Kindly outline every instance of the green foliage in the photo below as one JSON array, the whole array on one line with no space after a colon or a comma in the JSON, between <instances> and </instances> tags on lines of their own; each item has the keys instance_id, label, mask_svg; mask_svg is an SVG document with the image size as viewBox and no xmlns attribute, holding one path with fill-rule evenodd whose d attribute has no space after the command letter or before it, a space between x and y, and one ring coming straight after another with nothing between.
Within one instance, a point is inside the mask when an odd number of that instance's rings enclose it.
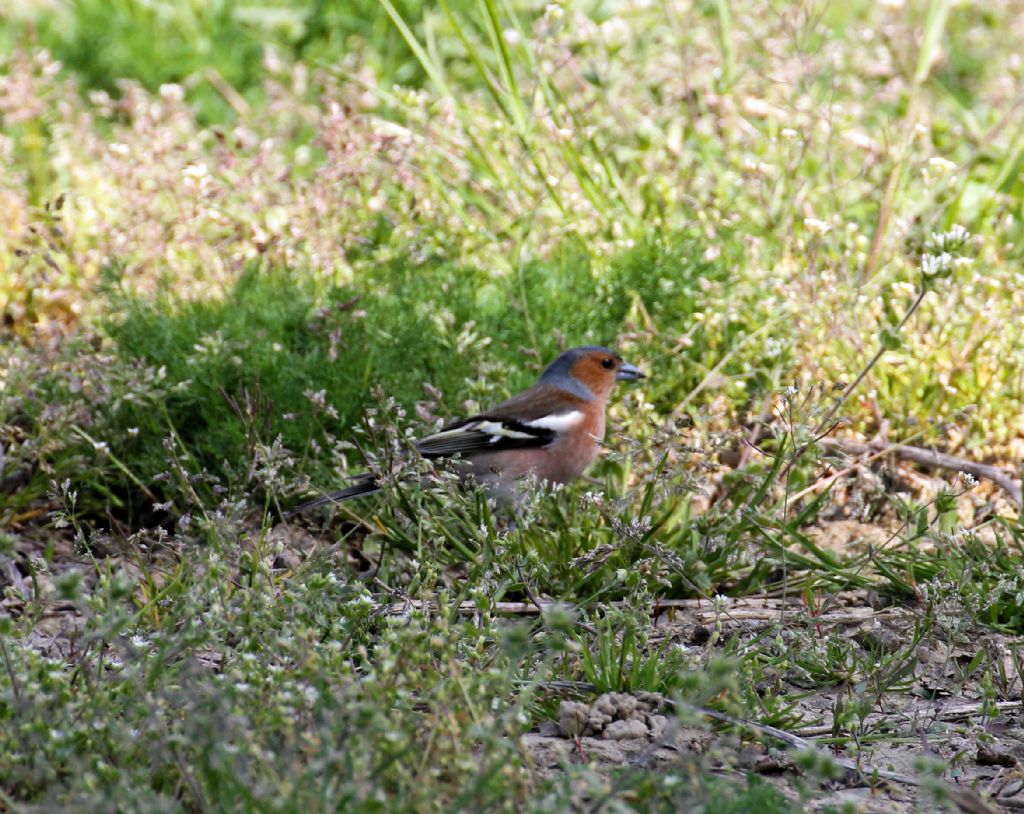
<instances>
[{"instance_id":1,"label":"green foliage","mask_svg":"<svg viewBox=\"0 0 1024 814\"><path fill-rule=\"evenodd\" d=\"M787 798L783 793L755 774L747 775L741 782L736 778L725 778L703 773L697 767L684 764L679 769L666 773L625 769L615 772L610 780L616 799L622 801L623 810L640 810L667 814L681 810L698 814L747 814L754 811L770 814L797 814L806 810L800 802ZM563 794L568 793L571 783L603 798L609 796L605 790L609 781L601 781L581 770L575 770L563 781L555 786ZM557 811L553 806L540 805L533 809L539 812ZM821 810L831 813L834 809L826 808Z\"/></svg>"},{"instance_id":2,"label":"green foliage","mask_svg":"<svg viewBox=\"0 0 1024 814\"><path fill-rule=\"evenodd\" d=\"M167 82L188 85L190 101L196 103L204 120L217 121L232 117L232 101L222 90L222 82L253 104L261 102L261 84L268 75L264 65L265 51L269 46L288 58L303 58L337 66L354 52L372 55L386 83L418 84L424 76L421 67L376 0L281 0L271 3L252 3L239 0L176 0L152 4L141 0L73 0L54 13L41 4L35 12L24 12L10 22L5 39L24 42L31 38L54 54L85 87L120 94L119 80L134 80L154 91ZM423 9L419 3L405 0L396 6L418 28Z\"/></svg>"},{"instance_id":3,"label":"green foliage","mask_svg":"<svg viewBox=\"0 0 1024 814\"><path fill-rule=\"evenodd\" d=\"M910 494L889 456L852 461L822 447L822 436L854 430L1006 461L1019 455L1022 133L1006 102L1021 86L1010 9L858 2L780 15L722 0L642 4L370 0L166 2L74 0L15 6L0 27L0 112L8 170L0 191L0 358L0 807L97 811L343 811L798 810L800 806L757 778L736 783L731 755L676 753L655 771L584 766L585 744L545 780L519 738L573 693L650 691L779 727L811 726L870 767L866 745L893 738L892 700L973 693L985 725L1020 691L1021 655L1004 637L1024 631L1020 522L990 518L1002 505L967 483ZM562 348L585 341L616 345L653 375L615 395L605 453L588 482L531 497L509 515L406 453L414 433L525 388ZM381 494L288 525L271 510L315 488L330 488L364 463L389 475ZM886 528L885 541L832 549L817 534L835 520ZM809 778L832 777L837 766L814 750L796 757ZM871 597L870 627L846 606L851 593ZM687 599L684 623L654 607ZM951 731L925 724L939 750ZM681 712L668 726L708 727Z\"/></svg>"},{"instance_id":4,"label":"green foliage","mask_svg":"<svg viewBox=\"0 0 1024 814\"><path fill-rule=\"evenodd\" d=\"M508 661L480 663L457 676L434 670L435 660L453 665L461 647L476 636L471 626L446 627L429 618L382 620L372 615L374 601L362 585L337 579L327 560L280 584L262 564L236 584L238 551L205 549L176 566L155 596L123 572L105 575L89 600L78 603L84 624L75 639L83 658L77 671L63 674L54 662L4 636L0 641L8 666L0 680L0 745L6 757L2 771L4 793L72 810L145 805L147 810L178 810L213 804L269 811L292 811L305 806L371 810L391 799L390 810L444 810L446 803L475 788L499 810L512 810L523 801L527 777L508 736L520 729L518 703L505 704L513 675ZM373 640L380 656L372 663L357 658L361 647ZM474 744L486 742L491 756L480 762ZM119 583L127 584L132 601L126 606ZM465 708L463 691L482 705ZM495 773L496 766L509 764L514 770ZM440 765L448 779L438 783Z\"/></svg>"},{"instance_id":5,"label":"green foliage","mask_svg":"<svg viewBox=\"0 0 1024 814\"><path fill-rule=\"evenodd\" d=\"M675 674L686 666L682 660L673 660L670 653L656 650L644 657L637 645L635 628L628 623L618 637L611 625L606 623L600 631L594 653L588 648L582 649L582 667L587 681L595 686L599 692L633 692L640 691L661 692L670 691L677 686L678 678Z\"/></svg>"},{"instance_id":6,"label":"green foliage","mask_svg":"<svg viewBox=\"0 0 1024 814\"><path fill-rule=\"evenodd\" d=\"M119 358L130 367L157 372L162 398L114 398L104 431L91 434L112 445L113 455L131 461L135 477L147 483L166 468L165 438L173 437L187 457L217 477L238 478L246 470L254 443L270 444L279 437L285 448L309 461L307 471L327 479L330 442L311 452L310 442L349 431L373 403L375 385L408 409L424 395L425 381L445 393L439 412L457 416L464 398L476 398L483 406L528 385L560 349L556 336L571 344L611 343L638 304L667 332L681 331L702 302L699 280L728 284L723 265L700 261L696 243L680 238L655 241L627 252L598 274L579 253L567 253L550 262L529 264L519 279L496 278L483 271L433 260L416 266L406 258L395 259L347 286L323 289L311 277L278 270L251 270L221 299L181 301L168 291L153 300L113 293L105 329ZM724 372L744 373L757 381L747 362L757 349L746 345L741 324L730 323L723 332L691 331L691 343L678 358L680 369L655 375L652 400L676 398L699 384L702 372L719 354L740 351ZM119 491L132 492L136 484L125 481ZM520 312L521 319L509 320L510 309Z\"/></svg>"}]
</instances>

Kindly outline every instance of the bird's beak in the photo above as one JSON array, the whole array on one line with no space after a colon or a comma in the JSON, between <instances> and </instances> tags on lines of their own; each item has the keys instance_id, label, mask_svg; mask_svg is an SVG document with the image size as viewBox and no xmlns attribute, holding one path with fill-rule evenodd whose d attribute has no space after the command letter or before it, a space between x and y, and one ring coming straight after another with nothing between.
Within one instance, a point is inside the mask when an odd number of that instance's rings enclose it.
<instances>
[{"instance_id":1,"label":"bird's beak","mask_svg":"<svg viewBox=\"0 0 1024 814\"><path fill-rule=\"evenodd\" d=\"M633 365L625 362L617 371L615 378L618 381L632 381L647 377L640 369Z\"/></svg>"}]
</instances>

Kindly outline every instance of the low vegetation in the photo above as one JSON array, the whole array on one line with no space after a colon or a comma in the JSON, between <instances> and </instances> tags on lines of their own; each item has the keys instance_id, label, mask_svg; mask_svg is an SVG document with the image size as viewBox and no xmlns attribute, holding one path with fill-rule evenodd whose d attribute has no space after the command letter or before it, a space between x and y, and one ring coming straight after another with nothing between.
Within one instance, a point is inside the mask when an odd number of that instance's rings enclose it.
<instances>
[{"instance_id":1,"label":"low vegetation","mask_svg":"<svg viewBox=\"0 0 1024 814\"><path fill-rule=\"evenodd\" d=\"M883 794L897 811L1020 804L1021 544L1024 159L1020 3L628 3L443 2L434 8L388 0L251 4L0 3L0 343L0 810L235 811L855 811ZM410 488L410 438L524 387L565 346L611 343L652 375L616 395L605 453L587 480L536 496L513 520L438 472L435 490ZM381 494L286 523L282 511L369 466L395 474Z\"/></svg>"}]
</instances>

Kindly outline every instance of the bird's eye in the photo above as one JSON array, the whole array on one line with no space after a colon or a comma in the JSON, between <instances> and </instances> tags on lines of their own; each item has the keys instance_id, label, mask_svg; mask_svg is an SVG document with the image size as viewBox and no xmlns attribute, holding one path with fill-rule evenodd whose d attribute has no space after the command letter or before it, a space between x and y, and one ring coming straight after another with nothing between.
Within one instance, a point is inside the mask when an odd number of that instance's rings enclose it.
<instances>
[{"instance_id":1,"label":"bird's eye","mask_svg":"<svg viewBox=\"0 0 1024 814\"><path fill-rule=\"evenodd\" d=\"M610 358L606 357L601 360L602 367L611 370L614 366L614 361Z\"/></svg>"}]
</instances>

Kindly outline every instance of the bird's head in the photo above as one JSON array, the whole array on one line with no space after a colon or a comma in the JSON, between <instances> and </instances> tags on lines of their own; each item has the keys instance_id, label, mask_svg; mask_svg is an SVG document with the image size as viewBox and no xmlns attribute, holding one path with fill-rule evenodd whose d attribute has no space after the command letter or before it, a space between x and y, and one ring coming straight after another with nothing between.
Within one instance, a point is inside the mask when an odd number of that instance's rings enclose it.
<instances>
[{"instance_id":1,"label":"bird's head","mask_svg":"<svg viewBox=\"0 0 1024 814\"><path fill-rule=\"evenodd\" d=\"M555 360L542 374L541 381L557 385L586 398L608 398L617 381L629 381L645 378L645 374L637 367L624 361L618 353L605 347L597 346L581 346L566 351Z\"/></svg>"}]
</instances>

